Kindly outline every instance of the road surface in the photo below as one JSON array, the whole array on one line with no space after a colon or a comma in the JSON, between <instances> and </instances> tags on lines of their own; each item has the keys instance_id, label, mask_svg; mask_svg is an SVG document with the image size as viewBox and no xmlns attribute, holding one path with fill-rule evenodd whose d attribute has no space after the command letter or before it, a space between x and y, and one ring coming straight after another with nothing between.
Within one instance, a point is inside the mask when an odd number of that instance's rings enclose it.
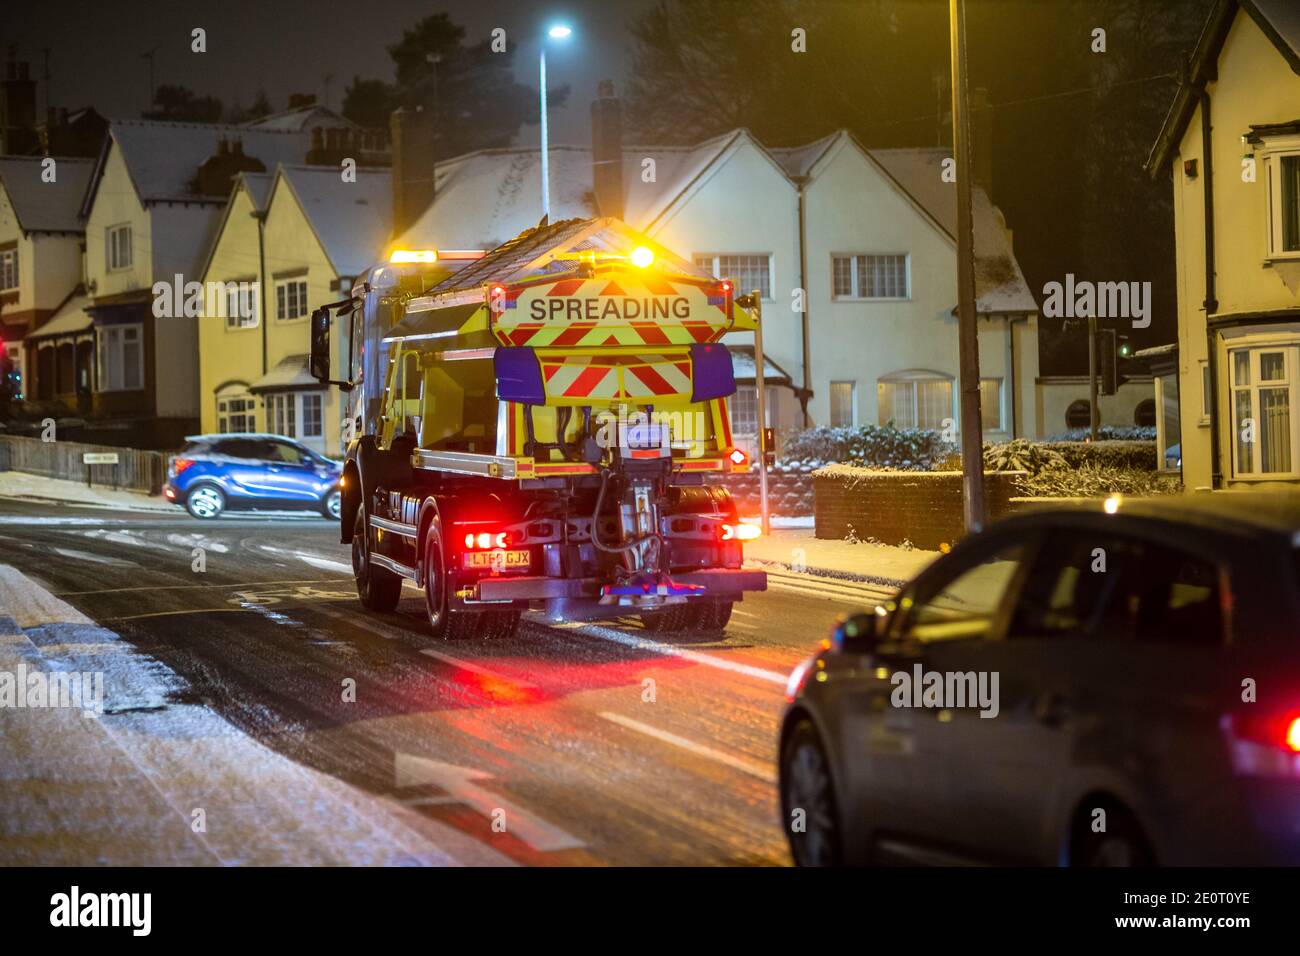
<instances>
[{"instance_id":1,"label":"road surface","mask_svg":"<svg viewBox=\"0 0 1300 956\"><path fill-rule=\"evenodd\" d=\"M505 641L444 642L426 634L420 592L409 586L396 614L365 613L355 598L347 548L338 543L337 526L315 518L224 517L216 522L12 501L0 501L0 564L12 567L183 680L161 707L202 704L266 749L389 806L402 818L400 833L421 832L442 847L456 833L458 861L561 865L782 865L788 863L775 790L775 739L786 677L843 611L858 609L883 593L877 587L790 574L774 577L771 589L739 603L722 640L649 634L636 621L550 626L526 615L517 636ZM60 819L74 840L80 817L74 800ZM128 821L134 807L115 797L109 811ZM402 860L403 847L394 845L385 859ZM259 841L255 822L245 822L252 843Z\"/></svg>"}]
</instances>

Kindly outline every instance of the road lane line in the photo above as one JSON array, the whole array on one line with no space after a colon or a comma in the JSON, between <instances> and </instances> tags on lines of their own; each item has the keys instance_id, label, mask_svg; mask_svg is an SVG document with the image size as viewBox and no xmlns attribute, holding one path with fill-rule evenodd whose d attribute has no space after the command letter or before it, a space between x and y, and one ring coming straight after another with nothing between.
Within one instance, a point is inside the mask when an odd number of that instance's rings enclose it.
<instances>
[{"instance_id":1,"label":"road lane line","mask_svg":"<svg viewBox=\"0 0 1300 956\"><path fill-rule=\"evenodd\" d=\"M422 649L420 653L461 669L495 680L500 681L523 688L538 689L538 685L518 678L511 677L489 669L432 649Z\"/></svg>"},{"instance_id":2,"label":"road lane line","mask_svg":"<svg viewBox=\"0 0 1300 956\"><path fill-rule=\"evenodd\" d=\"M776 774L773 770L763 765L709 747L614 712L600 712L598 716L629 729L730 767L770 783L776 783Z\"/></svg>"},{"instance_id":3,"label":"road lane line","mask_svg":"<svg viewBox=\"0 0 1300 956\"><path fill-rule=\"evenodd\" d=\"M649 651L665 656L670 656L776 684L783 687L787 684L788 674L741 663L712 655L677 647L594 624L580 624L568 630L572 633L588 635L621 644L639 650ZM544 626L549 626L543 621L537 621Z\"/></svg>"}]
</instances>

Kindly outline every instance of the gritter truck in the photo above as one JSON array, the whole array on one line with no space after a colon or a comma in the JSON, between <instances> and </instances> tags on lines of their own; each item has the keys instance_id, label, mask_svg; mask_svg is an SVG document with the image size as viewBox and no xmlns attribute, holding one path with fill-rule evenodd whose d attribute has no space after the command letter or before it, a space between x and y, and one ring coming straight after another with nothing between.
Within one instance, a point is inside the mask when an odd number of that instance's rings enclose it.
<instances>
[{"instance_id":1,"label":"gritter truck","mask_svg":"<svg viewBox=\"0 0 1300 956\"><path fill-rule=\"evenodd\" d=\"M742 545L760 529L741 520L730 493L716 478L747 467L747 455L733 443L726 399L736 390L724 334L756 327L730 281L714 278L613 218L540 224L489 252L398 250L355 282L350 297L312 312L310 366L314 378L344 390L346 452L342 476L341 542L350 543L359 601L373 612L394 610L406 580L423 590L429 626L438 637L503 637L513 633L524 610L540 611L552 622L638 616L649 631L721 631L744 592L766 589L765 572L742 566ZM333 361L348 368L341 378L330 375Z\"/></svg>"}]
</instances>

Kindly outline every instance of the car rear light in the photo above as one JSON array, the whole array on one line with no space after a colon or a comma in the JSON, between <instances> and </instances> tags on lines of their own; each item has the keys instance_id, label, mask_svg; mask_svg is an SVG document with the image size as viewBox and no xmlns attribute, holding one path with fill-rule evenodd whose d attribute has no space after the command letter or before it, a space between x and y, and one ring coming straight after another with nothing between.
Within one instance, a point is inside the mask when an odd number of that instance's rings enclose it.
<instances>
[{"instance_id":1,"label":"car rear light","mask_svg":"<svg viewBox=\"0 0 1300 956\"><path fill-rule=\"evenodd\" d=\"M720 538L724 541L736 540L741 541L753 540L761 536L761 527L743 522L736 524L723 523L720 527Z\"/></svg>"},{"instance_id":2,"label":"car rear light","mask_svg":"<svg viewBox=\"0 0 1300 956\"><path fill-rule=\"evenodd\" d=\"M1259 713L1249 711L1235 713L1224 718L1224 726L1228 729L1233 767L1237 773L1255 776L1267 776L1300 777L1300 712L1295 711Z\"/></svg>"},{"instance_id":3,"label":"car rear light","mask_svg":"<svg viewBox=\"0 0 1300 956\"><path fill-rule=\"evenodd\" d=\"M511 542L509 536L506 532L496 533L483 532L477 533L466 533L464 540L465 548L471 550L486 550L495 548L502 549L507 548Z\"/></svg>"},{"instance_id":4,"label":"car rear light","mask_svg":"<svg viewBox=\"0 0 1300 956\"><path fill-rule=\"evenodd\" d=\"M748 457L744 451L738 448L732 450L728 456L732 463L737 466L744 466L748 461Z\"/></svg>"},{"instance_id":5,"label":"car rear light","mask_svg":"<svg viewBox=\"0 0 1300 956\"><path fill-rule=\"evenodd\" d=\"M176 458L172 460L172 477L178 476L184 471L195 464L195 460L182 458Z\"/></svg>"},{"instance_id":6,"label":"car rear light","mask_svg":"<svg viewBox=\"0 0 1300 956\"><path fill-rule=\"evenodd\" d=\"M1290 721L1287 731L1285 741L1286 745L1291 751L1300 753L1300 717L1296 717Z\"/></svg>"}]
</instances>

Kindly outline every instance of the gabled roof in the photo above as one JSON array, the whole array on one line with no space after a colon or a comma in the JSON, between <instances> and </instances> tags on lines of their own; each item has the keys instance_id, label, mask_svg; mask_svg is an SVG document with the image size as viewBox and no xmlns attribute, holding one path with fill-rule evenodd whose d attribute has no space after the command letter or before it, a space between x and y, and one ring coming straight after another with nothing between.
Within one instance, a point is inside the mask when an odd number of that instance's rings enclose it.
<instances>
[{"instance_id":1,"label":"gabled roof","mask_svg":"<svg viewBox=\"0 0 1300 956\"><path fill-rule=\"evenodd\" d=\"M85 228L78 215L94 166L94 161L89 159L56 157L55 182L42 181L43 157L0 156L0 183L8 197L20 227L25 232L84 233Z\"/></svg>"},{"instance_id":2,"label":"gabled roof","mask_svg":"<svg viewBox=\"0 0 1300 956\"><path fill-rule=\"evenodd\" d=\"M211 235L199 274L205 278L209 269L228 222L235 208L235 201L240 192L246 192L256 212L264 214L273 176L267 173L242 172L237 174L228 198L223 208L221 217Z\"/></svg>"},{"instance_id":3,"label":"gabled roof","mask_svg":"<svg viewBox=\"0 0 1300 956\"><path fill-rule=\"evenodd\" d=\"M309 130L315 127L359 129L358 125L330 108L317 104L311 104L274 113L242 124L245 129L255 129L289 131Z\"/></svg>"},{"instance_id":4,"label":"gabled roof","mask_svg":"<svg viewBox=\"0 0 1300 956\"><path fill-rule=\"evenodd\" d=\"M137 195L142 203L165 202L225 202L221 199L194 193L191 186L201 165L216 153L219 140L240 141L244 154L259 160L269 172L279 163L301 161L310 147L310 132L257 129L221 124L182 123L144 120L111 120L107 139L95 171L96 188L111 149L115 146L121 153ZM93 199L93 189L83 205L82 216L88 215Z\"/></svg>"},{"instance_id":5,"label":"gabled roof","mask_svg":"<svg viewBox=\"0 0 1300 956\"><path fill-rule=\"evenodd\" d=\"M540 218L540 151L535 149L501 149L478 151L438 163L435 171L436 200L397 242L404 247L492 248L536 224ZM624 220L640 229L648 227L745 133L734 131L690 147L623 146ZM552 146L548 152L552 220L600 216L593 191L592 155L590 147ZM643 182L644 160L654 160L654 182Z\"/></svg>"},{"instance_id":6,"label":"gabled roof","mask_svg":"<svg viewBox=\"0 0 1300 956\"><path fill-rule=\"evenodd\" d=\"M1017 262L1002 215L983 188L977 185L972 188L972 203L977 311L982 313L1035 312L1037 306ZM955 239L957 232L957 192L955 183L945 182L942 173L942 163L952 155L947 148L917 148L913 149L880 149L866 151L904 191L917 202L951 239Z\"/></svg>"},{"instance_id":7,"label":"gabled roof","mask_svg":"<svg viewBox=\"0 0 1300 956\"><path fill-rule=\"evenodd\" d=\"M387 169L356 169L356 182L343 182L338 168L289 164L282 164L278 167L270 201L274 202L282 186L287 184L315 234L337 275L353 277L364 273L380 254L391 232L392 184L391 172Z\"/></svg>"},{"instance_id":8,"label":"gabled roof","mask_svg":"<svg viewBox=\"0 0 1300 956\"><path fill-rule=\"evenodd\" d=\"M798 179L808 176L816 163L835 143L842 133L838 131L803 146L773 148L768 151L780 164L791 179Z\"/></svg>"},{"instance_id":9,"label":"gabled roof","mask_svg":"<svg viewBox=\"0 0 1300 956\"><path fill-rule=\"evenodd\" d=\"M1200 95L1206 84L1217 77L1217 63L1223 44L1239 10L1244 10L1267 37L1293 71L1300 75L1300 3L1295 0L1218 0L1208 16L1172 104L1146 162L1145 170L1152 179L1166 167L1194 114Z\"/></svg>"}]
</instances>

